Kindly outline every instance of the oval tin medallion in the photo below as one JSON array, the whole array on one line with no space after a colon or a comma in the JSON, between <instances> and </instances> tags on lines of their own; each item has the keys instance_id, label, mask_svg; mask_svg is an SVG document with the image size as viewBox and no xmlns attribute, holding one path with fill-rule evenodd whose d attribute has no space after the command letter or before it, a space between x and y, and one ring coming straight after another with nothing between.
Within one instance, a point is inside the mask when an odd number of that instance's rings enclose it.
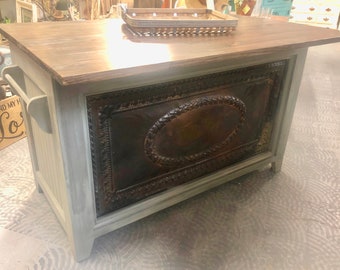
<instances>
[{"instance_id":1,"label":"oval tin medallion","mask_svg":"<svg viewBox=\"0 0 340 270\"><path fill-rule=\"evenodd\" d=\"M245 120L246 106L240 99L230 96L214 96L212 97L203 97L186 103L170 111L158 120L150 129L145 137L144 146L145 154L157 165L170 167L182 165L197 161L210 156L228 144L239 131Z\"/></svg>"}]
</instances>

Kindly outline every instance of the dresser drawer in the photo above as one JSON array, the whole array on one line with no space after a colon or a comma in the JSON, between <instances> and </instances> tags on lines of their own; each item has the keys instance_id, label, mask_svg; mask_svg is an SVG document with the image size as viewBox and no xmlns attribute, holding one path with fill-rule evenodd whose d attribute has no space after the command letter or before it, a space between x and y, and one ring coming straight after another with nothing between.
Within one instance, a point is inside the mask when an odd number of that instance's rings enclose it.
<instances>
[{"instance_id":1,"label":"dresser drawer","mask_svg":"<svg viewBox=\"0 0 340 270\"><path fill-rule=\"evenodd\" d=\"M328 25L336 25L338 21L338 17L336 16L319 15L316 19L318 23Z\"/></svg>"},{"instance_id":2,"label":"dresser drawer","mask_svg":"<svg viewBox=\"0 0 340 270\"><path fill-rule=\"evenodd\" d=\"M339 14L340 7L332 6L319 5L315 4L306 5L302 3L299 3L297 4L294 2L291 8L291 12L305 13L310 14L321 14L334 15Z\"/></svg>"}]
</instances>

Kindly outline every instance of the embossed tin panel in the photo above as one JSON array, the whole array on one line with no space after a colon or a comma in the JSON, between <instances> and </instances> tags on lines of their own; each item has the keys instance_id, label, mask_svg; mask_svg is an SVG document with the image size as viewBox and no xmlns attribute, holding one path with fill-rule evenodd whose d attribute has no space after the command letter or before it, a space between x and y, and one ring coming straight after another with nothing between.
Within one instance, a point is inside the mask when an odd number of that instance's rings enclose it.
<instances>
[{"instance_id":1,"label":"embossed tin panel","mask_svg":"<svg viewBox=\"0 0 340 270\"><path fill-rule=\"evenodd\" d=\"M272 126L288 62L285 60L231 71L222 72L180 80L173 82L157 84L96 95L88 96L87 101L97 216L101 216L146 198L152 195L178 185L191 181L198 177L208 174L270 149Z\"/></svg>"}]
</instances>

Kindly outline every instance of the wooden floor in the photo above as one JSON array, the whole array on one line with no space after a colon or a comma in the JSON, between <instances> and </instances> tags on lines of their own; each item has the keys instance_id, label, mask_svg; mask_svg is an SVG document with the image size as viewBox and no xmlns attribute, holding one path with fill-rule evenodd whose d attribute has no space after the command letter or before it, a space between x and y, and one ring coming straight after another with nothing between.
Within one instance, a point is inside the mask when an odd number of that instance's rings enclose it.
<instances>
[{"instance_id":1,"label":"wooden floor","mask_svg":"<svg viewBox=\"0 0 340 270\"><path fill-rule=\"evenodd\" d=\"M196 269L208 270L227 269L276 269L304 269L309 270L330 269L340 269L340 43L310 48L282 170L279 174L274 174L268 169L253 173L116 231L108 234L96 240L91 257L82 263L76 263L70 251L70 246L62 229L44 197L35 190L27 143L24 139L0 151L0 270L23 269L84 269L88 270L107 269L155 269L159 270Z\"/></svg>"}]
</instances>

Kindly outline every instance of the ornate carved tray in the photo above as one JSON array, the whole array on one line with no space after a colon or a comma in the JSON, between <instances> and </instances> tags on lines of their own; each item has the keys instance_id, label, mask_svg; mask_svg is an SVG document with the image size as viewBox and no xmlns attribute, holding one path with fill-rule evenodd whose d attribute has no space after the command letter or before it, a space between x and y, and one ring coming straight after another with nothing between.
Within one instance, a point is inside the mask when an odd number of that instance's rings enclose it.
<instances>
[{"instance_id":1,"label":"ornate carved tray","mask_svg":"<svg viewBox=\"0 0 340 270\"><path fill-rule=\"evenodd\" d=\"M221 13L210 9L180 9L158 8L132 8L130 9L122 9L122 18L131 30L136 34L144 36L179 35L203 35L207 34L212 35L228 33L236 29L238 23L238 19L230 15Z\"/></svg>"}]
</instances>

